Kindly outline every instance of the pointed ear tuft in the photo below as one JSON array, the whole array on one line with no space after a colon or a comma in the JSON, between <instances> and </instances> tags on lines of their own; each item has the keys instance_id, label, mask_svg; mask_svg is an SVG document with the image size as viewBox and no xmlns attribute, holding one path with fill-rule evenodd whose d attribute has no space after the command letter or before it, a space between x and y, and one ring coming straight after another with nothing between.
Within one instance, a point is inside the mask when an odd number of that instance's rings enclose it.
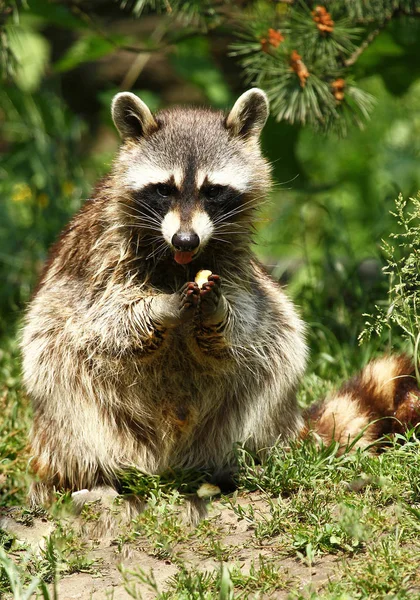
<instances>
[{"instance_id":1,"label":"pointed ear tuft","mask_svg":"<svg viewBox=\"0 0 420 600\"><path fill-rule=\"evenodd\" d=\"M118 93L113 99L111 110L113 121L123 140L130 139L136 139L144 137L158 129L158 125L150 110L142 100L132 93L128 92Z\"/></svg>"},{"instance_id":2,"label":"pointed ear tuft","mask_svg":"<svg viewBox=\"0 0 420 600\"><path fill-rule=\"evenodd\" d=\"M264 126L269 114L269 106L268 99L264 91L258 88L252 88L240 96L234 105L226 120L226 127L231 130L234 135L246 138L259 136L261 131Z\"/></svg>"}]
</instances>

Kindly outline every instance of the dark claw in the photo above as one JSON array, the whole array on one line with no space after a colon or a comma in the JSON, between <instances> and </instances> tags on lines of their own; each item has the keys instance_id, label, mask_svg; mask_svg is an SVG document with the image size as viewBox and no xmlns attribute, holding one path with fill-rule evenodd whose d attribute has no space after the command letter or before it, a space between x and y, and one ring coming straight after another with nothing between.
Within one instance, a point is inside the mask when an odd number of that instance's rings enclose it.
<instances>
[{"instance_id":1,"label":"dark claw","mask_svg":"<svg viewBox=\"0 0 420 600\"><path fill-rule=\"evenodd\" d=\"M193 292L195 291L190 291L185 295L183 296L180 303L180 307L183 308L188 306L192 306L196 307L198 305L199 301L199 295L195 293Z\"/></svg>"},{"instance_id":2,"label":"dark claw","mask_svg":"<svg viewBox=\"0 0 420 600\"><path fill-rule=\"evenodd\" d=\"M209 292L215 287L215 283L212 281L210 281L202 285L202 287L200 292L202 296L203 295Z\"/></svg>"},{"instance_id":3,"label":"dark claw","mask_svg":"<svg viewBox=\"0 0 420 600\"><path fill-rule=\"evenodd\" d=\"M180 289L180 302L179 307L181 319L185 322L191 320L194 316L197 307L199 303L200 295L200 290L198 286L195 282L188 282Z\"/></svg>"},{"instance_id":4,"label":"dark claw","mask_svg":"<svg viewBox=\"0 0 420 600\"><path fill-rule=\"evenodd\" d=\"M205 282L200 290L201 313L204 317L212 315L217 309L219 302L221 294L221 283L220 276L212 274L208 279L206 283Z\"/></svg>"},{"instance_id":5,"label":"dark claw","mask_svg":"<svg viewBox=\"0 0 420 600\"><path fill-rule=\"evenodd\" d=\"M180 291L180 293L181 295L185 293L189 290L197 290L199 289L197 284L194 282L188 282L184 284Z\"/></svg>"}]
</instances>

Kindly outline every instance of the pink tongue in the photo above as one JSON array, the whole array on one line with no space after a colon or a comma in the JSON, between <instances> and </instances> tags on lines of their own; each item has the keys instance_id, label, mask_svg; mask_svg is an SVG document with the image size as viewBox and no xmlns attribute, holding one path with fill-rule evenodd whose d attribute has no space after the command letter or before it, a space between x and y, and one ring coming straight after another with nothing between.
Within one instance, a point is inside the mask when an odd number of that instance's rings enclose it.
<instances>
[{"instance_id":1,"label":"pink tongue","mask_svg":"<svg viewBox=\"0 0 420 600\"><path fill-rule=\"evenodd\" d=\"M193 252L188 252L176 251L174 255L174 257L175 261L179 264L187 264L191 262L193 257Z\"/></svg>"}]
</instances>

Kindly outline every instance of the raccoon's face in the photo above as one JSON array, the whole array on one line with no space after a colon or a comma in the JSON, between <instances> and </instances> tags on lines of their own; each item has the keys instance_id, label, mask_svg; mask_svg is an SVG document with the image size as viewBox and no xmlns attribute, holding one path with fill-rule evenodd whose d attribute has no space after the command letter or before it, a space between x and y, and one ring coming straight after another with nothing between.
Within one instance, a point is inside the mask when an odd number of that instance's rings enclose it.
<instances>
[{"instance_id":1,"label":"raccoon's face","mask_svg":"<svg viewBox=\"0 0 420 600\"><path fill-rule=\"evenodd\" d=\"M124 198L130 198L133 223L157 249L155 254L165 254L172 250L175 261L180 264L188 264L210 243L237 243L249 234L252 224L252 213L269 185L269 167L259 151L259 135L268 115L268 103L264 91L254 88L240 97L227 117L222 112L194 109L173 109L153 115L145 104L132 93L119 93L113 100L112 113L115 124L125 142L115 166L116 180Z\"/></svg>"}]
</instances>

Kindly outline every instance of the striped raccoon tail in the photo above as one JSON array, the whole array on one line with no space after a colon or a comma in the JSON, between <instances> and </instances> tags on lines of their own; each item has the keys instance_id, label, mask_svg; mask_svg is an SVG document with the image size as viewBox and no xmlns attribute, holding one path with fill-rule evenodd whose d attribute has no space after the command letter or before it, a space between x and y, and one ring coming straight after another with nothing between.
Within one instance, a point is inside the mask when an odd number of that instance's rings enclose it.
<instances>
[{"instance_id":1,"label":"striped raccoon tail","mask_svg":"<svg viewBox=\"0 0 420 600\"><path fill-rule=\"evenodd\" d=\"M309 407L304 415L306 424L302 434L302 438L314 433L328 446L333 440L339 442L342 451L349 446L353 448L369 446L386 434L401 433L420 422L420 392L414 373L414 366L407 356L389 356L372 361L357 375L347 382L337 391L333 393L324 400Z\"/></svg>"}]
</instances>

